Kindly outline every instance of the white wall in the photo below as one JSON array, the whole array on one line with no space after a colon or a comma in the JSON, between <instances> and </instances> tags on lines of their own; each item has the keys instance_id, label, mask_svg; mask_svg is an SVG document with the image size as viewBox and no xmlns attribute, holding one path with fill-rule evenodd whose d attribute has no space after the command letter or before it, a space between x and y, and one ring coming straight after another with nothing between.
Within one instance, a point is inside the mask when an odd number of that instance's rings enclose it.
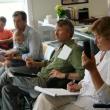
<instances>
[{"instance_id":1,"label":"white wall","mask_svg":"<svg viewBox=\"0 0 110 110\"><path fill-rule=\"evenodd\" d=\"M90 12L90 16L94 16L99 17L108 15L108 0L88 0L90 1L89 6Z\"/></svg>"},{"instance_id":2,"label":"white wall","mask_svg":"<svg viewBox=\"0 0 110 110\"><path fill-rule=\"evenodd\" d=\"M37 23L37 20L42 20L44 19L46 15L50 14L54 16L52 17L56 17L56 14L54 8L56 4L60 4L60 1L62 0L32 0L33 10L34 15L34 19ZM99 16L104 16L108 14L108 6L107 1L109 0L89 0L89 3L87 4L71 5L68 6L78 7L76 8L81 8L88 7L90 12L89 11L90 15L90 16L101 17Z\"/></svg>"},{"instance_id":3,"label":"white wall","mask_svg":"<svg viewBox=\"0 0 110 110\"><path fill-rule=\"evenodd\" d=\"M54 8L56 4L61 3L59 1L61 0L32 0L33 8L34 17L38 19L43 20L46 15L50 14L54 16L55 18L56 16L56 14Z\"/></svg>"},{"instance_id":4,"label":"white wall","mask_svg":"<svg viewBox=\"0 0 110 110\"><path fill-rule=\"evenodd\" d=\"M89 16L91 17L92 16L97 17L106 16L108 13L108 0L89 0L89 3L81 4L73 5L69 5L78 9L88 7L89 9ZM68 7L68 6L67 5L67 7Z\"/></svg>"}]
</instances>

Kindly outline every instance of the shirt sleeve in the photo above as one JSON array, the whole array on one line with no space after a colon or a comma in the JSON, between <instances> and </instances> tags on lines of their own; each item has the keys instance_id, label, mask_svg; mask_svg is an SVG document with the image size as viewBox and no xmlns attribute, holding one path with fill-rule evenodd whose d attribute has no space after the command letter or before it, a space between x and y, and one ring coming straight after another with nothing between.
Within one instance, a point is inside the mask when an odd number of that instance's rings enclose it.
<instances>
[{"instance_id":1,"label":"shirt sleeve","mask_svg":"<svg viewBox=\"0 0 110 110\"><path fill-rule=\"evenodd\" d=\"M29 39L28 40L29 52L25 54L22 55L22 57L25 61L28 57L30 57L35 60L39 60L43 59L43 52L42 45L39 34L35 31L33 30L32 30L28 33L28 37Z\"/></svg>"},{"instance_id":2,"label":"shirt sleeve","mask_svg":"<svg viewBox=\"0 0 110 110\"><path fill-rule=\"evenodd\" d=\"M108 61L104 69L103 70L103 71L106 76L104 79L104 83L99 90L98 89L96 93L99 99L102 103L110 103L110 61L108 58ZM106 78L106 79L105 80L105 78Z\"/></svg>"},{"instance_id":3,"label":"shirt sleeve","mask_svg":"<svg viewBox=\"0 0 110 110\"><path fill-rule=\"evenodd\" d=\"M96 92L96 96L97 95L100 102L103 103L107 103L105 104L110 103L110 86L105 83L104 83L100 89Z\"/></svg>"},{"instance_id":4,"label":"shirt sleeve","mask_svg":"<svg viewBox=\"0 0 110 110\"><path fill-rule=\"evenodd\" d=\"M8 39L9 38L13 37L13 33L9 30L7 31L8 35Z\"/></svg>"},{"instance_id":5,"label":"shirt sleeve","mask_svg":"<svg viewBox=\"0 0 110 110\"><path fill-rule=\"evenodd\" d=\"M82 62L81 58L82 52L80 48L81 47L75 46L73 49L72 53L70 57L71 62L70 60L70 62L74 68L76 73L79 73L82 79L84 76L84 68L82 66Z\"/></svg>"}]
</instances>

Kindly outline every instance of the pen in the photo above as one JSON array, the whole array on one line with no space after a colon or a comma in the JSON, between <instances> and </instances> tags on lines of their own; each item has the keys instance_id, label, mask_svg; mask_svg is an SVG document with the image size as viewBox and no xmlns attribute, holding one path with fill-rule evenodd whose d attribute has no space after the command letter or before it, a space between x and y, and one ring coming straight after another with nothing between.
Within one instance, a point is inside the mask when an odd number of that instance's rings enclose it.
<instances>
[{"instance_id":1,"label":"pen","mask_svg":"<svg viewBox=\"0 0 110 110\"><path fill-rule=\"evenodd\" d=\"M75 82L75 80L72 80L71 82L72 86Z\"/></svg>"},{"instance_id":2,"label":"pen","mask_svg":"<svg viewBox=\"0 0 110 110\"><path fill-rule=\"evenodd\" d=\"M75 83L75 80L72 80L72 83Z\"/></svg>"}]
</instances>

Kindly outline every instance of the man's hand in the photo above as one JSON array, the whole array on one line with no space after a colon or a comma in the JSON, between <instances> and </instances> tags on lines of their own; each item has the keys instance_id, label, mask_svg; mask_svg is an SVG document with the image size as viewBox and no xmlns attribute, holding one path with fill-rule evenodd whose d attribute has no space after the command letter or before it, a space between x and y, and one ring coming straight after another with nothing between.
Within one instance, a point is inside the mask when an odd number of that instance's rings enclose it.
<instances>
[{"instance_id":1,"label":"man's hand","mask_svg":"<svg viewBox=\"0 0 110 110\"><path fill-rule=\"evenodd\" d=\"M63 79L64 77L65 79L65 74L59 71L54 69L54 70L51 71L49 75L51 76L49 77L54 77Z\"/></svg>"},{"instance_id":2,"label":"man's hand","mask_svg":"<svg viewBox=\"0 0 110 110\"><path fill-rule=\"evenodd\" d=\"M35 68L36 67L35 62L35 60L34 62L32 58L27 58L26 61L26 66L30 68Z\"/></svg>"},{"instance_id":3,"label":"man's hand","mask_svg":"<svg viewBox=\"0 0 110 110\"><path fill-rule=\"evenodd\" d=\"M75 83L71 82L70 81L67 85L67 90L70 90L68 91L73 92L80 91L81 87L82 86Z\"/></svg>"},{"instance_id":4,"label":"man's hand","mask_svg":"<svg viewBox=\"0 0 110 110\"><path fill-rule=\"evenodd\" d=\"M39 68L39 62L35 61L31 58L27 58L26 61L26 66L30 68Z\"/></svg>"}]
</instances>

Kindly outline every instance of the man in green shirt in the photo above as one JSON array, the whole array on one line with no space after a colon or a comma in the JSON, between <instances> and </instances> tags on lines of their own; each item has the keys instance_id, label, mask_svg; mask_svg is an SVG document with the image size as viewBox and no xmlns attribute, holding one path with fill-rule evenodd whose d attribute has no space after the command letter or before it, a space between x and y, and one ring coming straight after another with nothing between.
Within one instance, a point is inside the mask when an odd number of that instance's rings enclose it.
<instances>
[{"instance_id":1,"label":"man in green shirt","mask_svg":"<svg viewBox=\"0 0 110 110\"><path fill-rule=\"evenodd\" d=\"M66 74L70 74L70 73L74 74L74 79L77 80L81 80L79 79L83 78L83 70L81 64L81 51L80 47L75 44L74 42L75 41L70 39L69 41L65 42L62 44L64 46L57 50L57 51L53 56L50 61L48 65L47 66L42 68L40 74L38 74L39 76L46 77L48 78L51 74L51 77L56 77L58 76L55 76L56 71L59 76L58 77L59 78L64 78ZM63 54L62 53L62 57L59 57L59 53L60 55L62 51L63 51L67 52L67 53ZM69 54L68 52L69 51L65 49L70 49L71 52ZM67 58L66 59L62 58L64 57L67 56Z\"/></svg>"},{"instance_id":2,"label":"man in green shirt","mask_svg":"<svg viewBox=\"0 0 110 110\"><path fill-rule=\"evenodd\" d=\"M15 77L11 78L11 84L5 85L2 89L2 93L3 99L2 97L3 109L6 110L15 110L17 105L15 98L15 97L18 93L22 93L22 91L27 92L33 97L35 97L39 94L35 91L34 90L34 86L38 86L47 87L47 81L51 78L68 79L80 80L83 78L84 74L84 70L82 66L81 65L81 50L80 48L72 39L74 32L74 27L70 21L65 19L66 20L59 20L56 27L55 34L57 39L61 44L59 48L55 53L48 63L46 65L46 62L36 62L28 60L26 62L28 67L38 67L36 68L42 67L41 72L39 72L36 78L31 78ZM12 105L12 99L13 99L16 106ZM9 75L8 78L9 80ZM2 82L1 80L0 82ZM2 79L3 81L3 78Z\"/></svg>"}]
</instances>

